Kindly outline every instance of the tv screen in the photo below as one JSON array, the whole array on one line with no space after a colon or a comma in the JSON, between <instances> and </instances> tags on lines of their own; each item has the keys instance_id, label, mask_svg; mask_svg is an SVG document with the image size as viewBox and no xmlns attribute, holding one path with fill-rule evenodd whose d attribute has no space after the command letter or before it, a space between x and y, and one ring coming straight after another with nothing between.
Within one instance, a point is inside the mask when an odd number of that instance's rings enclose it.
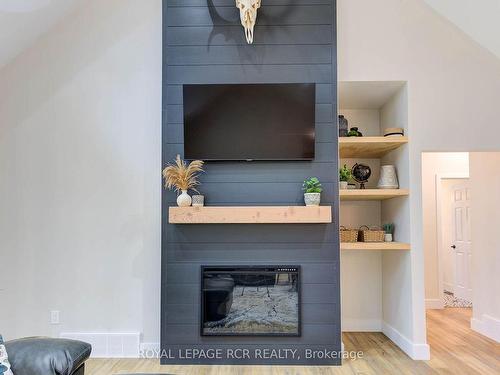
<instances>
[{"instance_id":1,"label":"tv screen","mask_svg":"<svg viewBox=\"0 0 500 375\"><path fill-rule=\"evenodd\" d=\"M184 158L190 160L196 159L205 160L313 160L315 155L315 84L226 84L204 85L183 85L184 111Z\"/></svg>"}]
</instances>

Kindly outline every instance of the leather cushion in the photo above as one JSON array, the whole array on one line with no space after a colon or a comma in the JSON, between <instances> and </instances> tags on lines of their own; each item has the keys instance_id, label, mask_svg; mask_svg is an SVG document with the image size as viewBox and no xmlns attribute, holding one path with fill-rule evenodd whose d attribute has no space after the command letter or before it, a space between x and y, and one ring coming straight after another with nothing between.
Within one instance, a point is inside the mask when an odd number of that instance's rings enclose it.
<instances>
[{"instance_id":1,"label":"leather cushion","mask_svg":"<svg viewBox=\"0 0 500 375\"><path fill-rule=\"evenodd\" d=\"M83 342L74 340L35 337L9 341L5 344L8 351L13 373L16 375L70 375L76 370L89 358L91 351L91 345Z\"/></svg>"}]
</instances>

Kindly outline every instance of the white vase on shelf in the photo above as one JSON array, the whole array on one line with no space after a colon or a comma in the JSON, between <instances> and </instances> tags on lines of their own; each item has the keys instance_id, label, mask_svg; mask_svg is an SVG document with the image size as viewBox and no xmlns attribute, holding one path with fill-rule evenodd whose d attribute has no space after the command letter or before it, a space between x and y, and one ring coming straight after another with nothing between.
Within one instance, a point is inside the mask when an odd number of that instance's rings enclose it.
<instances>
[{"instance_id":1,"label":"white vase on shelf","mask_svg":"<svg viewBox=\"0 0 500 375\"><path fill-rule=\"evenodd\" d=\"M396 169L394 165L385 165L381 167L380 172L380 176L377 187L380 189L399 189L399 184L397 176Z\"/></svg>"},{"instance_id":2,"label":"white vase on shelf","mask_svg":"<svg viewBox=\"0 0 500 375\"><path fill-rule=\"evenodd\" d=\"M187 190L182 190L182 192L177 198L177 205L180 207L186 207L191 206L192 200L192 199L187 192Z\"/></svg>"}]
</instances>

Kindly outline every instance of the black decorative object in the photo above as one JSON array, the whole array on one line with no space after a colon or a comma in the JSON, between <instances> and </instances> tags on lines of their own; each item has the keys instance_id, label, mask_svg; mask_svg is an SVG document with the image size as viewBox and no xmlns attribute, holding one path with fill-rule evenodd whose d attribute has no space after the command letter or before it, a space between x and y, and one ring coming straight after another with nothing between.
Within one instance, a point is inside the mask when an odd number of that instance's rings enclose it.
<instances>
[{"instance_id":1,"label":"black decorative object","mask_svg":"<svg viewBox=\"0 0 500 375\"><path fill-rule=\"evenodd\" d=\"M363 135L358 129L358 127L351 127L348 133L347 134L348 137L362 137Z\"/></svg>"},{"instance_id":2,"label":"black decorative object","mask_svg":"<svg viewBox=\"0 0 500 375\"><path fill-rule=\"evenodd\" d=\"M361 164L356 163L352 168L352 175L354 179L354 180L360 184L360 189L365 189L365 185L368 181L371 175L371 169L369 166Z\"/></svg>"},{"instance_id":3,"label":"black decorative object","mask_svg":"<svg viewBox=\"0 0 500 375\"><path fill-rule=\"evenodd\" d=\"M347 137L348 133L348 121L343 115L339 115L338 123L339 129L339 136L342 137Z\"/></svg>"}]
</instances>

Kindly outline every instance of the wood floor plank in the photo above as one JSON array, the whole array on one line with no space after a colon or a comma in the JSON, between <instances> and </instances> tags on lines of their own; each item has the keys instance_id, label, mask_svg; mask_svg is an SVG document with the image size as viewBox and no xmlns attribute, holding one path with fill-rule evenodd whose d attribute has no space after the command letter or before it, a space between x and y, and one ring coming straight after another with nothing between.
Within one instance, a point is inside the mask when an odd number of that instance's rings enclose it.
<instances>
[{"instance_id":1,"label":"wood floor plank","mask_svg":"<svg viewBox=\"0 0 500 375\"><path fill-rule=\"evenodd\" d=\"M400 374L417 375L454 375L467 374L496 375L500 374L500 345L470 329L471 309L450 308L441 310L427 310L427 326L428 342L431 347L431 361L413 361L383 334L374 332L360 333L344 333L343 338L346 351L363 351L363 358L354 360L344 360L342 367L312 367L262 366L160 366L157 359L93 359L88 361L86 373L90 375L115 375L135 373L156 373L182 375L381 375Z\"/></svg>"}]
</instances>

